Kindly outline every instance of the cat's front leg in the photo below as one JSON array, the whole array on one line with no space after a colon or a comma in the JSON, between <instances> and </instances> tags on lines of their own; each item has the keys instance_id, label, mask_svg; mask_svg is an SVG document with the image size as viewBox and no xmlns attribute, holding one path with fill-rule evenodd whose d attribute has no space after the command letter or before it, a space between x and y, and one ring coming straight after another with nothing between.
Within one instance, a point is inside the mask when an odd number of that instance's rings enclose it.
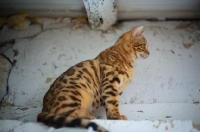
<instances>
[{"instance_id":1,"label":"cat's front leg","mask_svg":"<svg viewBox=\"0 0 200 132\"><path fill-rule=\"evenodd\" d=\"M105 106L106 110L106 114L108 119L113 119L113 120L117 119L122 120L127 120L127 117L123 115L120 115L119 110L119 106L118 102L119 94L117 90L117 88L113 87L115 86L111 84L109 85L108 85L103 88L101 89L103 89L102 96L102 100Z\"/></svg>"}]
</instances>

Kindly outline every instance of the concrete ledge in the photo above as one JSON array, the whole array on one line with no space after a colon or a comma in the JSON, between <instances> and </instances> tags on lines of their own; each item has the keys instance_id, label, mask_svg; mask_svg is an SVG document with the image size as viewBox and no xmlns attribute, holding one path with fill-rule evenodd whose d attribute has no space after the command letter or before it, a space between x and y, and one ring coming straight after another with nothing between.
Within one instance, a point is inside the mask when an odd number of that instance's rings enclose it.
<instances>
[{"instance_id":1,"label":"concrete ledge","mask_svg":"<svg viewBox=\"0 0 200 132\"><path fill-rule=\"evenodd\" d=\"M113 120L94 120L93 121L102 126L111 132L159 132L165 131L166 132L199 132L199 130L195 127L193 127L193 125L191 121L189 120L177 120L165 121L161 120L153 121L133 121ZM51 127L48 127L40 123L23 123L19 121L11 120L0 120L0 124L1 126L0 130L3 131L9 131L22 132L20 131L27 132L64 132L68 131L73 132L93 132L93 130L89 128L88 130L84 129L76 128L67 128L55 129Z\"/></svg>"}]
</instances>

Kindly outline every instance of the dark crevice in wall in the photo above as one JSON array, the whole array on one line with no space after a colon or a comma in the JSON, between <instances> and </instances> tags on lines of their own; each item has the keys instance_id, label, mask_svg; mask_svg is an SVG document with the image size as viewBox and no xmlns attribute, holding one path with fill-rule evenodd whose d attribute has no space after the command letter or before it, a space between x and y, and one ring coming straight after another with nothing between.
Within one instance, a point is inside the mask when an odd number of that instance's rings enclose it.
<instances>
[{"instance_id":1,"label":"dark crevice in wall","mask_svg":"<svg viewBox=\"0 0 200 132\"><path fill-rule=\"evenodd\" d=\"M8 95L9 91L9 84L8 84L10 73L13 67L13 63L8 57L3 54L0 54L0 56L1 56L8 60L11 65L11 67L8 73L7 83L6 90L6 94L0 101L0 107L2 103L6 96Z\"/></svg>"}]
</instances>

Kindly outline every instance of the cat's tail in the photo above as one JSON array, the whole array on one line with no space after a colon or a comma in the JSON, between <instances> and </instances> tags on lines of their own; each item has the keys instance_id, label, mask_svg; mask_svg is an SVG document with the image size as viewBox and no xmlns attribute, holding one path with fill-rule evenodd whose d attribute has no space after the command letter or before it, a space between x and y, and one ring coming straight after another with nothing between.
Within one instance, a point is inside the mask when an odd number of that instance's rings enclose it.
<instances>
[{"instance_id":1,"label":"cat's tail","mask_svg":"<svg viewBox=\"0 0 200 132\"><path fill-rule=\"evenodd\" d=\"M89 122L91 121L87 119L76 118L68 117L60 115L51 114L46 112L41 112L37 117L37 121L40 122L44 123L45 125L52 126L56 128L67 127L78 127L87 128L92 127L93 129L94 130L100 132L109 132L106 129L100 126L93 122Z\"/></svg>"}]
</instances>

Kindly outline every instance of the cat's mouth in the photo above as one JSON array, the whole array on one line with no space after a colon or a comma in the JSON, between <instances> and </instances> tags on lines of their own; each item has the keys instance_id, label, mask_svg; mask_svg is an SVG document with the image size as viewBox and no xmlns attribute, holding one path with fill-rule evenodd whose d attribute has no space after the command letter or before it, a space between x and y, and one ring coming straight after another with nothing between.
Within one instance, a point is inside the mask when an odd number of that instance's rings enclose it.
<instances>
[{"instance_id":1,"label":"cat's mouth","mask_svg":"<svg viewBox=\"0 0 200 132\"><path fill-rule=\"evenodd\" d=\"M148 58L149 55L148 54L142 55L144 54L139 55L144 59Z\"/></svg>"}]
</instances>

